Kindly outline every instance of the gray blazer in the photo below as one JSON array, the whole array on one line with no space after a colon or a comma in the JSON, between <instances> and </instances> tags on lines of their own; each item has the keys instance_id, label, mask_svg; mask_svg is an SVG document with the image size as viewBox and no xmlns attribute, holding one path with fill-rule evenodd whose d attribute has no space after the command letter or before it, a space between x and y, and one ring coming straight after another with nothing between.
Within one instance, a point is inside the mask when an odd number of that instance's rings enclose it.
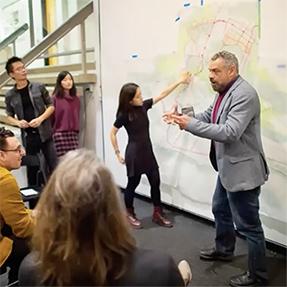
<instances>
[{"instance_id":1,"label":"gray blazer","mask_svg":"<svg viewBox=\"0 0 287 287\"><path fill-rule=\"evenodd\" d=\"M34 109L35 117L39 116L45 112L46 108L53 105L49 93L44 84L40 83L35 83L29 82L29 86L28 86L30 98ZM20 93L17 90L15 86L7 92L5 96L6 111L7 115L13 117L16 115L19 120L22 120L24 117L23 107ZM40 136L42 142L46 141L52 137L52 128L50 118L44 120L38 128ZM23 129L20 130L23 132Z\"/></svg>"},{"instance_id":2,"label":"gray blazer","mask_svg":"<svg viewBox=\"0 0 287 287\"><path fill-rule=\"evenodd\" d=\"M260 129L260 102L256 91L249 83L239 76L238 78L230 88L225 95L218 110L215 125L211 121L214 104L219 96L217 95L213 103L205 112L195 115L190 121L186 130L197 136L213 140L215 147L217 165L219 174L222 184L227 191L235 191L250 190L263 184L268 178L269 170L266 161L262 145Z\"/></svg>"}]
</instances>

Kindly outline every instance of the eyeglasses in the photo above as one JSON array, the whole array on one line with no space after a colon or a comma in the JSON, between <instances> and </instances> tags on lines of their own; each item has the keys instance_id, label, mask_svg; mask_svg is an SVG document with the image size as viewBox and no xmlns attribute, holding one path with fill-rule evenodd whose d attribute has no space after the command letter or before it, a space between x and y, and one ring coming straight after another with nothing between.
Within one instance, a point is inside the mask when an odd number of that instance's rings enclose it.
<instances>
[{"instance_id":1,"label":"eyeglasses","mask_svg":"<svg viewBox=\"0 0 287 287\"><path fill-rule=\"evenodd\" d=\"M17 152L21 153L24 149L25 148L21 145L20 144L17 148L13 149L1 149L2 151L7 152Z\"/></svg>"},{"instance_id":2,"label":"eyeglasses","mask_svg":"<svg viewBox=\"0 0 287 287\"><path fill-rule=\"evenodd\" d=\"M14 69L13 68L13 72L23 72L21 71L26 70L26 67L25 66L22 66L18 67Z\"/></svg>"}]
</instances>

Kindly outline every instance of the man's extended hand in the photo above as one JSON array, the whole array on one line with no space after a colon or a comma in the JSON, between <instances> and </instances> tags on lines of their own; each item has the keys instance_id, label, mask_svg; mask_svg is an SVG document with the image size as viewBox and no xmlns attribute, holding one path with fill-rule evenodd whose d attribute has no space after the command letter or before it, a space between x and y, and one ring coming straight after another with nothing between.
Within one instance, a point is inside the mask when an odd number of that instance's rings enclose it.
<instances>
[{"instance_id":1,"label":"man's extended hand","mask_svg":"<svg viewBox=\"0 0 287 287\"><path fill-rule=\"evenodd\" d=\"M183 114L184 115L177 115L173 114L172 116L171 114L171 118L174 124L178 124L181 130L182 129L186 129L189 122L190 122L191 119L192 118L188 116Z\"/></svg>"},{"instance_id":2,"label":"man's extended hand","mask_svg":"<svg viewBox=\"0 0 287 287\"><path fill-rule=\"evenodd\" d=\"M191 119L191 117L184 114L179 114L178 111L178 105L176 104L174 104L171 109L170 111L164 113L163 116L163 120L168 124L178 124L180 128L181 129L185 129L190 121Z\"/></svg>"},{"instance_id":3,"label":"man's extended hand","mask_svg":"<svg viewBox=\"0 0 287 287\"><path fill-rule=\"evenodd\" d=\"M176 104L174 104L171 109L170 111L166 112L163 114L163 118L164 122L166 122L168 124L174 124L174 120L172 118L173 115L179 115L178 110L178 105Z\"/></svg>"}]
</instances>

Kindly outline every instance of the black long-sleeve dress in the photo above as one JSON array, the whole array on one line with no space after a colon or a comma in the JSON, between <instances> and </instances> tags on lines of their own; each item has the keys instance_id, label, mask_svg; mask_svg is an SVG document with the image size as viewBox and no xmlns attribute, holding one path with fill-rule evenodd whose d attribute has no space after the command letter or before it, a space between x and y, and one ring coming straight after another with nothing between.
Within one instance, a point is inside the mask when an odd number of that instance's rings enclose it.
<instances>
[{"instance_id":1,"label":"black long-sleeve dress","mask_svg":"<svg viewBox=\"0 0 287 287\"><path fill-rule=\"evenodd\" d=\"M149 121L147 111L152 107L153 103L153 98L144 101L142 106L133 106L133 109L130 115L124 114L119 115L113 125L118 129L124 126L127 132L128 136L128 142L125 153L125 159L127 170L127 176L130 177L146 173L158 167L156 159L153 152L152 145L149 133Z\"/></svg>"}]
</instances>

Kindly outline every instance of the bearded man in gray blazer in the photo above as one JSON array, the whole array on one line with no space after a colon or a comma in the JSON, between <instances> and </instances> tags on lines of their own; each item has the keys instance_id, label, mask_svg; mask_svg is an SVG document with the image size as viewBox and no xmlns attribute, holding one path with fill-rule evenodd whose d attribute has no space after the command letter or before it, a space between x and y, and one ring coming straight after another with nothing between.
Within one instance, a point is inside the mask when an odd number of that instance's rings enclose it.
<instances>
[{"instance_id":1,"label":"bearded man in gray blazer","mask_svg":"<svg viewBox=\"0 0 287 287\"><path fill-rule=\"evenodd\" d=\"M230 281L230 286L243 286L266 285L268 280L265 256L265 239L259 215L259 200L260 188L268 178L269 172L262 145L260 130L260 103L256 90L239 75L238 61L235 55L226 51L220 51L213 56L209 64L209 77L213 90L217 92L214 102L207 110L199 114L178 114L175 110L164 115L165 121L178 124L180 128L197 136L211 140L210 159L213 166L218 173L217 183L212 201L212 211L214 215L216 230L215 244L213 248L200 250L200 259L228 261L232 260L235 244L234 222L238 232L246 237L248 245L248 272L232 277Z\"/></svg>"}]
</instances>

